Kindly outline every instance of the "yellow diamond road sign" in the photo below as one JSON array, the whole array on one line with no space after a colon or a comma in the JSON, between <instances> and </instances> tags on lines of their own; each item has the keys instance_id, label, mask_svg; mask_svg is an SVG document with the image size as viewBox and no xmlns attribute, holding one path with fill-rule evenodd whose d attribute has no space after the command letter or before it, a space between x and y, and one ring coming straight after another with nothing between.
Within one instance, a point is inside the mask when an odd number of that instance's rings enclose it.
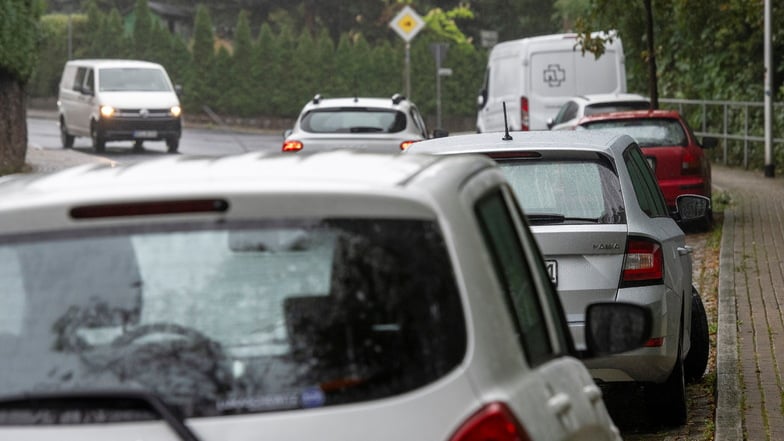
<instances>
[{"instance_id":1,"label":"yellow diamond road sign","mask_svg":"<svg viewBox=\"0 0 784 441\"><path fill-rule=\"evenodd\" d=\"M389 25L394 30L407 42L411 40L425 25L424 21L411 7L406 6L393 18Z\"/></svg>"}]
</instances>

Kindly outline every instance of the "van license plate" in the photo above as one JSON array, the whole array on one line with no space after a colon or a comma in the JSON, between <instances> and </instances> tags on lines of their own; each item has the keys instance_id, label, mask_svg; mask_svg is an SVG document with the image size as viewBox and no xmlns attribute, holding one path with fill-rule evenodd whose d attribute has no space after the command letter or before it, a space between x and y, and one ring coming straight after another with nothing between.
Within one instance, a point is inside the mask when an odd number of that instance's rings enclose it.
<instances>
[{"instance_id":1,"label":"van license plate","mask_svg":"<svg viewBox=\"0 0 784 441\"><path fill-rule=\"evenodd\" d=\"M553 285L557 285L557 261L553 260L547 260L545 261L546 265L546 269L551 281Z\"/></svg>"},{"instance_id":2,"label":"van license plate","mask_svg":"<svg viewBox=\"0 0 784 441\"><path fill-rule=\"evenodd\" d=\"M134 137L137 138L155 138L158 136L157 131L135 131L134 133Z\"/></svg>"}]
</instances>

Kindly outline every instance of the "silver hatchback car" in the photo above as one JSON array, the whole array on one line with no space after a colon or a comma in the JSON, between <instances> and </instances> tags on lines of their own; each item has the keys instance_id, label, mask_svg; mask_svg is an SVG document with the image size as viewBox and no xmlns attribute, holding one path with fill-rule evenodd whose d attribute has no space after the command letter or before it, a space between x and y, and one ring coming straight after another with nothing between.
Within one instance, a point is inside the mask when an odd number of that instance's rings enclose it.
<instances>
[{"instance_id":1,"label":"silver hatchback car","mask_svg":"<svg viewBox=\"0 0 784 441\"><path fill-rule=\"evenodd\" d=\"M0 440L203 440L208 441L295 440L617 440L620 436L604 405L601 392L575 352L558 297L550 283L539 252L504 176L492 160L481 156L449 157L335 151L311 155L247 155L217 158L174 157L123 167L79 167L51 175L0 179L0 404ZM591 330L587 349L594 356L637 347L650 336L650 311L638 305L594 304L585 316Z\"/></svg>"},{"instance_id":2,"label":"silver hatchback car","mask_svg":"<svg viewBox=\"0 0 784 441\"><path fill-rule=\"evenodd\" d=\"M469 135L419 142L407 152L437 154L482 153L495 159L512 185L546 260L552 283L558 289L577 348L585 348L585 307L595 302L622 301L638 303L652 308L654 319L653 336L641 349L611 357L586 362L593 375L599 382L639 382L647 384L648 398L656 417L670 424L682 424L686 418L685 380L701 378L707 365L709 346L707 319L699 294L692 285L691 250L686 246L684 233L670 214L661 191L644 155L635 141L627 135L568 131ZM694 220L706 215L709 199L691 194L679 200L679 216L686 220Z\"/></svg>"}]
</instances>

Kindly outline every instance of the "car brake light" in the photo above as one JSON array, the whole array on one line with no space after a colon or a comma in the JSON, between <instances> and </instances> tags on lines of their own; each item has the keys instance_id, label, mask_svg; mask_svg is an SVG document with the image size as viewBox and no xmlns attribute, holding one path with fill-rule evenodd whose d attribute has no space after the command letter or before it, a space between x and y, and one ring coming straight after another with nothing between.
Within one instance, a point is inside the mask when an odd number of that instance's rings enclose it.
<instances>
[{"instance_id":1,"label":"car brake light","mask_svg":"<svg viewBox=\"0 0 784 441\"><path fill-rule=\"evenodd\" d=\"M701 165L698 157L689 151L684 149L682 155L682 166L681 175L699 175L701 170Z\"/></svg>"},{"instance_id":2,"label":"car brake light","mask_svg":"<svg viewBox=\"0 0 784 441\"><path fill-rule=\"evenodd\" d=\"M413 144L418 141L414 140L406 140L408 141L403 141L400 145L400 150L403 151L407 149Z\"/></svg>"},{"instance_id":3,"label":"car brake light","mask_svg":"<svg viewBox=\"0 0 784 441\"><path fill-rule=\"evenodd\" d=\"M460 426L450 439L450 441L530 441L530 437L505 404L497 402L487 404L483 407Z\"/></svg>"},{"instance_id":4,"label":"car brake light","mask_svg":"<svg viewBox=\"0 0 784 441\"><path fill-rule=\"evenodd\" d=\"M282 150L283 152L290 151L297 151L302 150L303 146L302 142L294 140L289 140L291 141L286 141L283 143Z\"/></svg>"},{"instance_id":5,"label":"car brake light","mask_svg":"<svg viewBox=\"0 0 784 441\"><path fill-rule=\"evenodd\" d=\"M530 127L529 114L529 105L528 98L523 96L520 101L521 131L528 131Z\"/></svg>"},{"instance_id":6,"label":"car brake light","mask_svg":"<svg viewBox=\"0 0 784 441\"><path fill-rule=\"evenodd\" d=\"M638 286L657 284L663 282L663 252L659 243L649 239L641 238L630 238L627 243L621 287Z\"/></svg>"}]
</instances>

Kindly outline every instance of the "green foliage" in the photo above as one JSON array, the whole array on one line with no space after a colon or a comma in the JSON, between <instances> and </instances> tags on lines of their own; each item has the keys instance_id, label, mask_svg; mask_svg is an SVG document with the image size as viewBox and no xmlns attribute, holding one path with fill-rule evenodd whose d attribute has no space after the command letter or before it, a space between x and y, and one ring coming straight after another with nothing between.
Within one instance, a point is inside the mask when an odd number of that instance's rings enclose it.
<instances>
[{"instance_id":1,"label":"green foliage","mask_svg":"<svg viewBox=\"0 0 784 441\"><path fill-rule=\"evenodd\" d=\"M439 8L431 9L424 18L425 23L429 29L441 38L459 44L470 44L470 41L458 26L456 20L460 19L467 20L474 19L474 14L467 5L461 5L447 12Z\"/></svg>"},{"instance_id":2,"label":"green foliage","mask_svg":"<svg viewBox=\"0 0 784 441\"><path fill-rule=\"evenodd\" d=\"M11 1L5 0L0 3L0 72L9 76L23 85L29 80L35 66L38 43L39 18L43 10L43 3L38 0L23 0Z\"/></svg>"},{"instance_id":3,"label":"green foliage","mask_svg":"<svg viewBox=\"0 0 784 441\"><path fill-rule=\"evenodd\" d=\"M192 59L191 66L187 80L187 86L184 100L186 109L190 111L199 111L203 106L214 102L218 94L215 85L210 82L213 70L215 55L214 45L215 41L209 12L204 6L199 6L196 13L192 51ZM225 80L218 84L226 84Z\"/></svg>"}]
</instances>

